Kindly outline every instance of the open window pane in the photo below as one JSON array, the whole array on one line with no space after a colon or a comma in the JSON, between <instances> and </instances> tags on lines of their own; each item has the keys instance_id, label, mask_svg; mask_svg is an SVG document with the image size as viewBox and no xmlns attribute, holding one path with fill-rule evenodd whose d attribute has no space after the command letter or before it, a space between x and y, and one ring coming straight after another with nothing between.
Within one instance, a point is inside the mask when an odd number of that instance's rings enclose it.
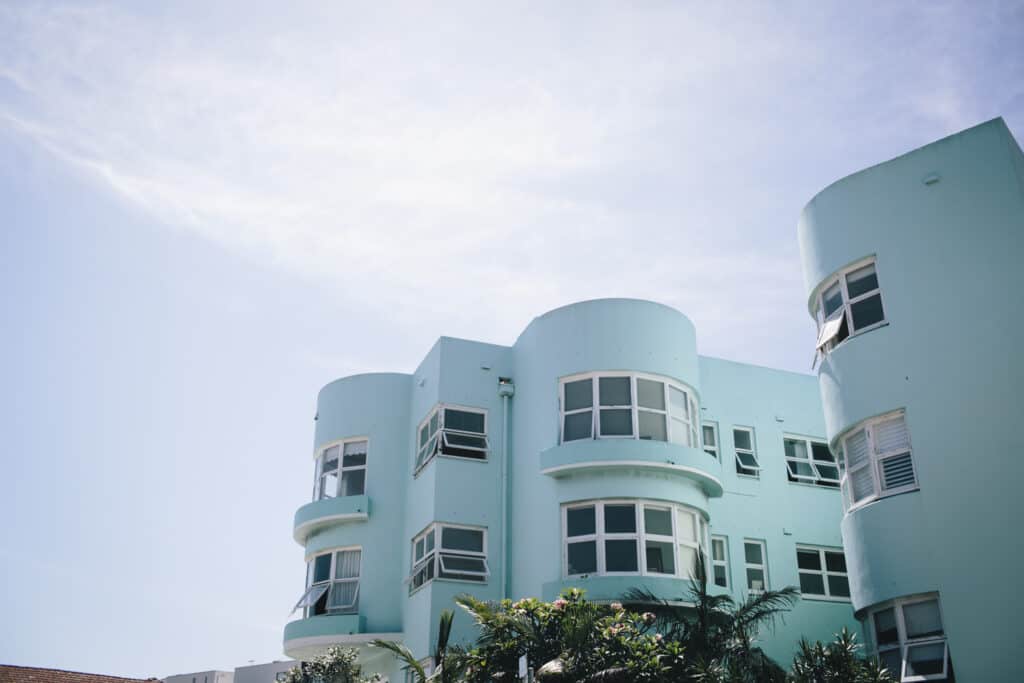
<instances>
[{"instance_id":1,"label":"open window pane","mask_svg":"<svg viewBox=\"0 0 1024 683\"><path fill-rule=\"evenodd\" d=\"M328 611L335 613L346 613L355 611L357 602L359 585L358 581L345 581L343 582L333 582L331 585L328 602Z\"/></svg>"},{"instance_id":2,"label":"open window pane","mask_svg":"<svg viewBox=\"0 0 1024 683\"><path fill-rule=\"evenodd\" d=\"M570 411L592 407L593 402L592 383L593 379L587 379L575 381L565 383L564 388L565 402L564 411Z\"/></svg>"},{"instance_id":3,"label":"open window pane","mask_svg":"<svg viewBox=\"0 0 1024 683\"><path fill-rule=\"evenodd\" d=\"M356 496L363 495L365 491L365 483L366 469L357 469L359 470L344 471L342 478L341 496Z\"/></svg>"},{"instance_id":4,"label":"open window pane","mask_svg":"<svg viewBox=\"0 0 1024 683\"><path fill-rule=\"evenodd\" d=\"M444 425L446 429L477 433L481 434L485 433L485 414L478 412L446 408L444 411Z\"/></svg>"},{"instance_id":5,"label":"open window pane","mask_svg":"<svg viewBox=\"0 0 1024 683\"><path fill-rule=\"evenodd\" d=\"M754 470L758 470L759 466L755 457L751 453L737 452L736 457L742 466Z\"/></svg>"},{"instance_id":6,"label":"open window pane","mask_svg":"<svg viewBox=\"0 0 1024 683\"><path fill-rule=\"evenodd\" d=\"M592 505L588 507L574 508L567 509L567 535L571 537L587 535L591 535L596 532L595 509Z\"/></svg>"},{"instance_id":7,"label":"open window pane","mask_svg":"<svg viewBox=\"0 0 1024 683\"><path fill-rule=\"evenodd\" d=\"M601 406L623 406L632 404L631 381L629 377L601 377L599 380L599 400Z\"/></svg>"},{"instance_id":8,"label":"open window pane","mask_svg":"<svg viewBox=\"0 0 1024 683\"><path fill-rule=\"evenodd\" d=\"M306 590L300 598L293 609L293 611L304 608L313 606L324 594L328 589L331 584L325 583L313 585Z\"/></svg>"},{"instance_id":9,"label":"open window pane","mask_svg":"<svg viewBox=\"0 0 1024 683\"><path fill-rule=\"evenodd\" d=\"M845 322L845 316L841 310L821 325L816 343L816 349L820 349L838 337L841 330Z\"/></svg>"},{"instance_id":10,"label":"open window pane","mask_svg":"<svg viewBox=\"0 0 1024 683\"><path fill-rule=\"evenodd\" d=\"M642 440L648 440L667 441L666 415L662 413L647 412L642 410L638 412L638 424L639 438Z\"/></svg>"},{"instance_id":11,"label":"open window pane","mask_svg":"<svg viewBox=\"0 0 1024 683\"><path fill-rule=\"evenodd\" d=\"M667 536L672 536L672 526L671 513L670 509L664 509L645 506L644 511L644 529L647 534Z\"/></svg>"},{"instance_id":12,"label":"open window pane","mask_svg":"<svg viewBox=\"0 0 1024 683\"><path fill-rule=\"evenodd\" d=\"M790 477L799 480L808 480L813 481L817 479L816 473L809 462L795 462L790 460L786 462Z\"/></svg>"},{"instance_id":13,"label":"open window pane","mask_svg":"<svg viewBox=\"0 0 1024 683\"><path fill-rule=\"evenodd\" d=\"M638 572L637 545L636 540L630 539L605 540L605 550L606 572Z\"/></svg>"},{"instance_id":14,"label":"open window pane","mask_svg":"<svg viewBox=\"0 0 1024 683\"><path fill-rule=\"evenodd\" d=\"M447 550L459 550L475 552L483 552L483 532L480 530L456 528L452 527L443 527L441 531L441 548Z\"/></svg>"},{"instance_id":15,"label":"open window pane","mask_svg":"<svg viewBox=\"0 0 1024 683\"><path fill-rule=\"evenodd\" d=\"M329 580L330 579L331 563L331 554L326 554L317 556L314 561L313 578L313 582L317 583Z\"/></svg>"},{"instance_id":16,"label":"open window pane","mask_svg":"<svg viewBox=\"0 0 1024 683\"><path fill-rule=\"evenodd\" d=\"M646 543L646 564L647 571L656 573L667 574L675 574L673 543L669 542L652 541L648 540Z\"/></svg>"},{"instance_id":17,"label":"open window pane","mask_svg":"<svg viewBox=\"0 0 1024 683\"><path fill-rule=\"evenodd\" d=\"M447 573L476 574L485 575L488 573L485 559L480 557L473 557L449 554L440 554L441 571Z\"/></svg>"},{"instance_id":18,"label":"open window pane","mask_svg":"<svg viewBox=\"0 0 1024 683\"><path fill-rule=\"evenodd\" d=\"M638 406L643 407L665 411L664 383L657 381L639 378L637 380L637 390Z\"/></svg>"},{"instance_id":19,"label":"open window pane","mask_svg":"<svg viewBox=\"0 0 1024 683\"><path fill-rule=\"evenodd\" d=\"M628 436L633 434L632 423L632 409L602 409L600 412L600 432L602 436Z\"/></svg>"},{"instance_id":20,"label":"open window pane","mask_svg":"<svg viewBox=\"0 0 1024 683\"><path fill-rule=\"evenodd\" d=\"M631 504L604 505L604 524L606 533L632 533L636 532L636 518L635 505Z\"/></svg>"},{"instance_id":21,"label":"open window pane","mask_svg":"<svg viewBox=\"0 0 1024 683\"><path fill-rule=\"evenodd\" d=\"M445 431L443 436L444 440L444 445L449 447L471 449L483 451L487 450L488 444L486 437L455 433Z\"/></svg>"},{"instance_id":22,"label":"open window pane","mask_svg":"<svg viewBox=\"0 0 1024 683\"><path fill-rule=\"evenodd\" d=\"M592 415L591 411L586 411L565 416L564 421L563 441L567 442L575 440L592 438Z\"/></svg>"},{"instance_id":23,"label":"open window pane","mask_svg":"<svg viewBox=\"0 0 1024 683\"><path fill-rule=\"evenodd\" d=\"M593 574L597 572L597 550L596 541L584 541L586 542L569 543L567 551L568 559L568 575Z\"/></svg>"}]
</instances>

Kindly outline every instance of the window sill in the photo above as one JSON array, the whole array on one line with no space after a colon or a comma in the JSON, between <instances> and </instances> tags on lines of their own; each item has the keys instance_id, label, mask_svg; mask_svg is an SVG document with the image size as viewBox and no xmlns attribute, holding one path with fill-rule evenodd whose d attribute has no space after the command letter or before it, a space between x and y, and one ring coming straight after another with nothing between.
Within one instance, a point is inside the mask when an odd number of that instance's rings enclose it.
<instances>
[{"instance_id":1,"label":"window sill","mask_svg":"<svg viewBox=\"0 0 1024 683\"><path fill-rule=\"evenodd\" d=\"M850 597L836 597L816 595L806 594L801 594L801 600L807 601L818 602L843 603L850 604L852 601Z\"/></svg>"},{"instance_id":2,"label":"window sill","mask_svg":"<svg viewBox=\"0 0 1024 683\"><path fill-rule=\"evenodd\" d=\"M409 591L408 595L411 597L434 583L449 583L468 584L480 586L486 586L490 583L487 581L476 581L463 579L441 578L434 578Z\"/></svg>"},{"instance_id":3,"label":"window sill","mask_svg":"<svg viewBox=\"0 0 1024 683\"><path fill-rule=\"evenodd\" d=\"M880 322L864 328L853 333L831 348L822 354L822 359L826 358L838 349L840 349L850 341L864 334L886 327L891 323L886 320Z\"/></svg>"},{"instance_id":4,"label":"window sill","mask_svg":"<svg viewBox=\"0 0 1024 683\"><path fill-rule=\"evenodd\" d=\"M474 458L462 456L451 455L439 453L424 463L418 468L413 471L413 478L415 479L435 460L439 459L452 460L456 460L462 462L473 462L483 464L490 462L490 458Z\"/></svg>"},{"instance_id":5,"label":"window sill","mask_svg":"<svg viewBox=\"0 0 1024 683\"><path fill-rule=\"evenodd\" d=\"M787 481L787 483L797 486L819 490L840 492L840 488L838 484L834 486L826 486L818 484L813 484L808 482L792 481Z\"/></svg>"},{"instance_id":6,"label":"window sill","mask_svg":"<svg viewBox=\"0 0 1024 683\"><path fill-rule=\"evenodd\" d=\"M758 475L754 475L739 473L737 471L736 476L740 478L745 479L751 480L760 481L761 477Z\"/></svg>"},{"instance_id":7,"label":"window sill","mask_svg":"<svg viewBox=\"0 0 1024 683\"><path fill-rule=\"evenodd\" d=\"M919 491L920 487L915 485L914 487L885 494L857 504L851 507L845 511L844 516L848 516L856 512L874 505L884 500Z\"/></svg>"}]
</instances>

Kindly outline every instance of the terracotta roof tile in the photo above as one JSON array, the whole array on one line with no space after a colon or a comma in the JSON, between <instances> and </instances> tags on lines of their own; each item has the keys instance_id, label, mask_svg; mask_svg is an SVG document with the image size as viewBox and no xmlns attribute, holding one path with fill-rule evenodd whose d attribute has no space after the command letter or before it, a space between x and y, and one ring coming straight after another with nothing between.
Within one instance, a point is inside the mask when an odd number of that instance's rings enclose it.
<instances>
[{"instance_id":1,"label":"terracotta roof tile","mask_svg":"<svg viewBox=\"0 0 1024 683\"><path fill-rule=\"evenodd\" d=\"M141 679L77 672L55 669L6 665L0 665L0 683L152 683L159 680L155 678Z\"/></svg>"}]
</instances>

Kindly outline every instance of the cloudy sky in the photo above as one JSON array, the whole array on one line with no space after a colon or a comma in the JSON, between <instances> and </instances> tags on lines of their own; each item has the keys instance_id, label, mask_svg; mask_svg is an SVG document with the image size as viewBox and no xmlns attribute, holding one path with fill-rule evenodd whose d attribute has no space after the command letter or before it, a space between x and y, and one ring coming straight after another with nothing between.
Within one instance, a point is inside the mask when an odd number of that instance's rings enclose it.
<instances>
[{"instance_id":1,"label":"cloudy sky","mask_svg":"<svg viewBox=\"0 0 1024 683\"><path fill-rule=\"evenodd\" d=\"M1000 114L1019 138L1024 130L1024 2L834 3L447 3L442 9L423 3L71 3L0 0L0 381L0 429L5 474L0 481L0 661L129 675L163 675L280 658L281 630L303 582L302 551L290 539L291 514L308 497L314 393L333 377L368 370L410 371L440 334L509 344L534 315L575 300L608 296L643 297L674 305L696 322L701 353L800 371L808 371L812 341L794 229L800 210L815 192L844 175Z\"/></svg>"}]
</instances>

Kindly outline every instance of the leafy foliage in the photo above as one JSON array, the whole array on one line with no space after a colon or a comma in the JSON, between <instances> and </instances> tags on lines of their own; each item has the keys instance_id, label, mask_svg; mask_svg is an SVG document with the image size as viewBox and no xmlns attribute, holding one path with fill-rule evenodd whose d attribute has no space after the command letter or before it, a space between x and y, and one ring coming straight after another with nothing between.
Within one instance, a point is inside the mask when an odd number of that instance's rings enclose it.
<instances>
[{"instance_id":1,"label":"leafy foliage","mask_svg":"<svg viewBox=\"0 0 1024 683\"><path fill-rule=\"evenodd\" d=\"M356 663L357 653L356 649L345 649L338 647L331 647L325 653L299 665L286 672L282 680L286 683L370 683L382 681L380 674L374 674L368 677L363 677L361 667Z\"/></svg>"},{"instance_id":2,"label":"leafy foliage","mask_svg":"<svg viewBox=\"0 0 1024 683\"><path fill-rule=\"evenodd\" d=\"M856 636L844 628L831 643L824 645L819 641L812 645L802 638L798 653L794 659L790 680L794 683L891 683L895 680L889 671L880 668L875 660L862 658L858 653L862 646L856 642Z\"/></svg>"},{"instance_id":3,"label":"leafy foliage","mask_svg":"<svg viewBox=\"0 0 1024 683\"><path fill-rule=\"evenodd\" d=\"M454 616L453 610L442 610L439 619L437 643L432 654L433 672L429 675L423 667L408 648L398 643L378 639L371 642L373 646L388 650L403 663L403 670L411 673L415 683L452 683L463 680L462 675L465 665L465 650L449 643Z\"/></svg>"}]
</instances>

